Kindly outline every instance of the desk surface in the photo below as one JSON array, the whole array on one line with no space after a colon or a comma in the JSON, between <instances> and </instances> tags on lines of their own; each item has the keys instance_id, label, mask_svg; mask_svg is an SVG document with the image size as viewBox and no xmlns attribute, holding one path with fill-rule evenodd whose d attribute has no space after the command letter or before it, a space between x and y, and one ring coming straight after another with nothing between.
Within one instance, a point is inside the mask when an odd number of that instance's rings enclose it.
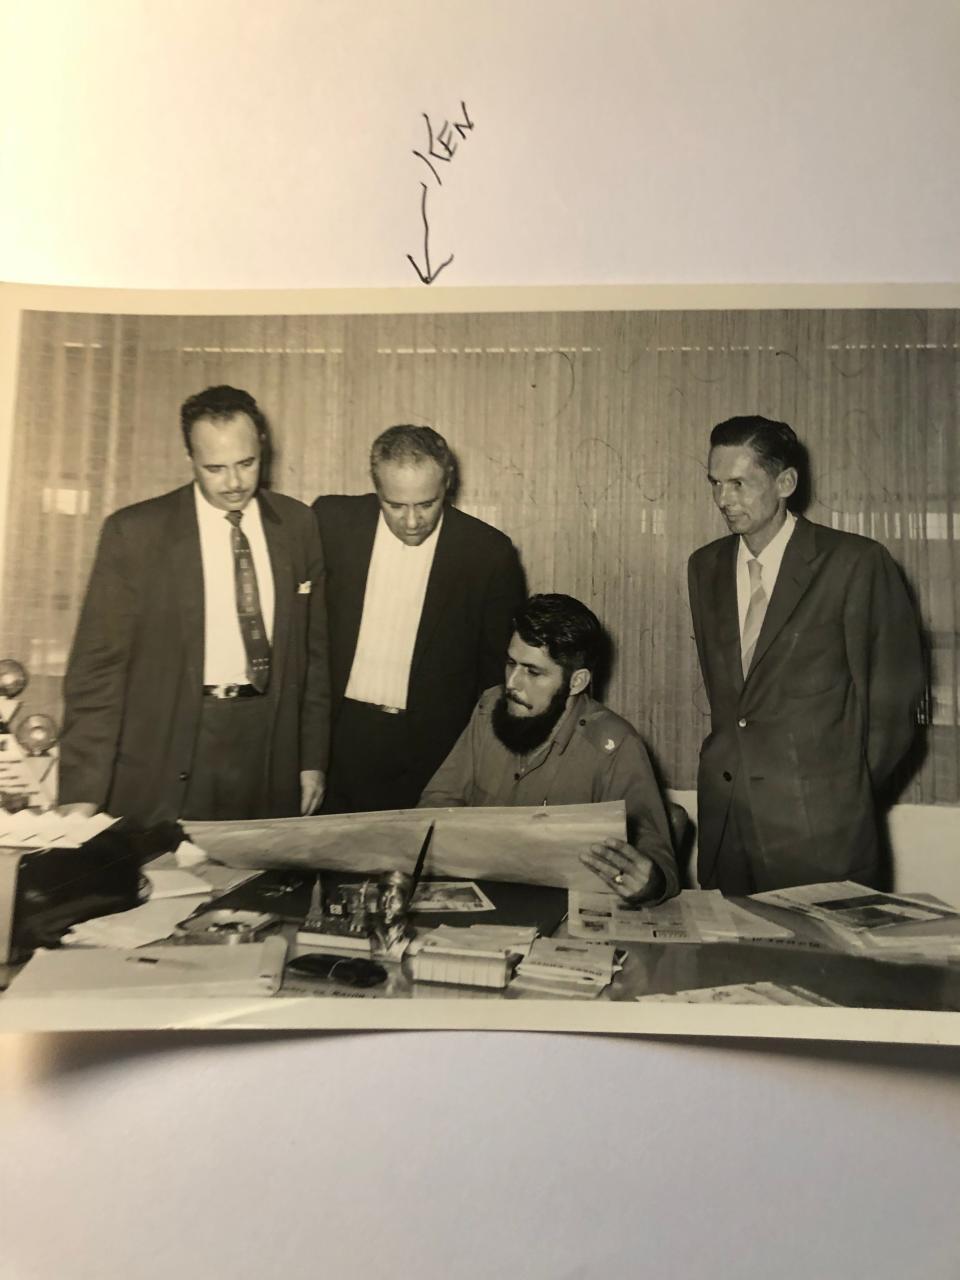
<instances>
[{"instance_id":1,"label":"desk surface","mask_svg":"<svg viewBox=\"0 0 960 1280\"><path fill-rule=\"evenodd\" d=\"M625 955L622 969L600 998L628 1002L639 996L762 981L802 988L844 1007L960 1012L960 966L910 964L840 953L822 946L824 935L815 923L797 914L743 900L736 902L795 931L793 943L616 943ZM543 999L537 993L515 989L491 990L412 981L407 962L387 964L388 978L384 985L361 993L368 998L430 999ZM328 980L314 981L287 972L280 996L361 994ZM565 923L555 932L566 933Z\"/></svg>"},{"instance_id":2,"label":"desk surface","mask_svg":"<svg viewBox=\"0 0 960 1280\"><path fill-rule=\"evenodd\" d=\"M630 1001L639 996L762 981L803 988L838 1005L853 1008L960 1011L960 966L908 964L847 954L822 947L823 936L816 923L795 913L743 900L743 905L795 931L794 942L732 943L616 943L625 954L623 968L600 998L612 1001ZM327 979L312 979L287 970L278 998L332 996L371 999L544 999L542 995L510 988L493 990L412 981L408 961L387 963L388 979L380 988L358 989ZM309 886L299 877L291 879L270 871L215 901L216 905L258 906L271 911L286 904L289 921L303 917L309 901ZM549 898L549 924L545 932L565 932L556 903ZM0 966L0 990L7 985L17 968ZM445 924L470 923L479 917L447 916ZM439 920L430 916L421 923L431 926ZM521 922L516 912L507 909L514 923ZM286 930L292 938L295 926L288 923ZM563 891L547 890L549 896Z\"/></svg>"}]
</instances>

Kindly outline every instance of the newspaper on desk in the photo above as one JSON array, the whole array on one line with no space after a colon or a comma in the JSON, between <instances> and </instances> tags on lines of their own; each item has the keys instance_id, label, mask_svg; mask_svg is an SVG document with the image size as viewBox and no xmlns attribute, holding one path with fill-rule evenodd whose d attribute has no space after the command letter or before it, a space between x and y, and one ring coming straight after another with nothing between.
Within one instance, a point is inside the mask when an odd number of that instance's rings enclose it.
<instances>
[{"instance_id":1,"label":"newspaper on desk","mask_svg":"<svg viewBox=\"0 0 960 1280\"><path fill-rule=\"evenodd\" d=\"M569 895L568 928L572 937L609 941L659 943L691 943L776 940L792 938L792 932L732 903L717 890L684 890L677 896L657 906L629 907L619 895L608 891L590 892L571 889Z\"/></svg>"},{"instance_id":2,"label":"newspaper on desk","mask_svg":"<svg viewBox=\"0 0 960 1280\"><path fill-rule=\"evenodd\" d=\"M801 886L753 895L755 901L800 913L816 922L834 947L852 954L864 954L877 958L909 961L960 962L960 908L929 894L893 894L881 892L854 882L844 881Z\"/></svg>"}]
</instances>

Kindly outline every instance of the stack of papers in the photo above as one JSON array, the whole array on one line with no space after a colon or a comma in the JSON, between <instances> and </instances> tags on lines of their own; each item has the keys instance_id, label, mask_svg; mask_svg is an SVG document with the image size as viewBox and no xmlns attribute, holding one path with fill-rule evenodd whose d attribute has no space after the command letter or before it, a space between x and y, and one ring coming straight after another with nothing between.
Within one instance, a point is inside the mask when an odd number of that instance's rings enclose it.
<instances>
[{"instance_id":1,"label":"stack of papers","mask_svg":"<svg viewBox=\"0 0 960 1280\"><path fill-rule=\"evenodd\" d=\"M150 900L135 908L76 923L64 936L62 941L65 946L89 946L127 949L140 947L169 937L177 926L207 901L212 891L209 883L184 870L147 868L145 874L151 886Z\"/></svg>"},{"instance_id":2,"label":"stack of papers","mask_svg":"<svg viewBox=\"0 0 960 1280\"><path fill-rule=\"evenodd\" d=\"M174 882L155 879L156 872L172 870L188 871L210 887L214 894L221 895L256 877L259 873L254 870L237 870L207 861L201 850L199 858L192 856L199 851L187 841L182 841L176 850L165 853L150 861L144 869L154 886ZM181 851L191 851L190 857L182 858Z\"/></svg>"},{"instance_id":3,"label":"stack of papers","mask_svg":"<svg viewBox=\"0 0 960 1280\"><path fill-rule=\"evenodd\" d=\"M56 847L77 848L106 828L112 825L118 820L107 814L99 813L91 817L63 816L52 810L40 813L29 810L21 810L13 815L0 811L0 846L27 848L47 848Z\"/></svg>"},{"instance_id":4,"label":"stack of papers","mask_svg":"<svg viewBox=\"0 0 960 1280\"><path fill-rule=\"evenodd\" d=\"M287 942L276 935L261 942L230 946L156 946L133 950L101 949L39 950L12 981L4 998L57 996L110 998L128 996L180 997L253 996L272 995L280 988Z\"/></svg>"},{"instance_id":5,"label":"stack of papers","mask_svg":"<svg viewBox=\"0 0 960 1280\"><path fill-rule=\"evenodd\" d=\"M755 900L802 913L817 922L833 945L848 953L869 955L875 958L933 962L960 961L960 909L928 894L907 895L882 893L851 881L802 886L754 895Z\"/></svg>"},{"instance_id":6,"label":"stack of papers","mask_svg":"<svg viewBox=\"0 0 960 1280\"><path fill-rule=\"evenodd\" d=\"M463 928L443 925L419 935L407 949L414 981L499 988L507 986L515 958L528 953L536 937L537 926L475 925Z\"/></svg>"},{"instance_id":7,"label":"stack of papers","mask_svg":"<svg viewBox=\"0 0 960 1280\"><path fill-rule=\"evenodd\" d=\"M569 895L569 933L575 937L627 942L688 943L779 940L792 938L792 932L730 902L717 890L686 890L673 899L654 907L629 907L616 893L571 891Z\"/></svg>"},{"instance_id":8,"label":"stack of papers","mask_svg":"<svg viewBox=\"0 0 960 1280\"><path fill-rule=\"evenodd\" d=\"M612 982L614 974L620 968L615 947L607 943L586 942L571 938L537 938L518 967L511 988L551 997L593 998Z\"/></svg>"},{"instance_id":9,"label":"stack of papers","mask_svg":"<svg viewBox=\"0 0 960 1280\"><path fill-rule=\"evenodd\" d=\"M209 880L191 872L175 868L156 867L149 863L144 869L144 874L150 886L150 901L180 897L211 894L213 887Z\"/></svg>"},{"instance_id":10,"label":"stack of papers","mask_svg":"<svg viewBox=\"0 0 960 1280\"><path fill-rule=\"evenodd\" d=\"M668 994L653 994L635 997L638 1002L647 1003L747 1004L751 1005L806 1006L835 1006L833 1002L802 987L794 985L782 985L771 982L762 981L753 983L731 984L713 987L690 989Z\"/></svg>"}]
</instances>

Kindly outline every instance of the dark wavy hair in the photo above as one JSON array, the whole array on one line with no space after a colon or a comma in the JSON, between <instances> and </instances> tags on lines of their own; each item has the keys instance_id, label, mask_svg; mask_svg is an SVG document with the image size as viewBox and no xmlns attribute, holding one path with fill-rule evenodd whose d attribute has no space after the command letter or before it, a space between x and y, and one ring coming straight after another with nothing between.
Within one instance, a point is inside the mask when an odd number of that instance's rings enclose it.
<instances>
[{"instance_id":1,"label":"dark wavy hair","mask_svg":"<svg viewBox=\"0 0 960 1280\"><path fill-rule=\"evenodd\" d=\"M556 593L532 595L512 620L514 630L526 644L539 648L545 648L552 659L560 665L568 677L576 670L584 668L594 674L603 655L605 634L597 616L583 603L567 595Z\"/></svg>"},{"instance_id":2,"label":"dark wavy hair","mask_svg":"<svg viewBox=\"0 0 960 1280\"><path fill-rule=\"evenodd\" d=\"M262 450L266 452L268 444L268 424L265 416L254 398L246 391L227 385L221 385L208 388L189 397L182 405L180 411L180 423L187 452L192 455L192 431L196 422L201 419L224 421L238 414L245 414L253 422Z\"/></svg>"},{"instance_id":3,"label":"dark wavy hair","mask_svg":"<svg viewBox=\"0 0 960 1280\"><path fill-rule=\"evenodd\" d=\"M786 423L771 420L758 415L732 417L716 425L711 432L710 447L729 446L745 446L752 449L760 466L774 477L790 466L800 470L803 459L803 448L792 428Z\"/></svg>"}]
</instances>

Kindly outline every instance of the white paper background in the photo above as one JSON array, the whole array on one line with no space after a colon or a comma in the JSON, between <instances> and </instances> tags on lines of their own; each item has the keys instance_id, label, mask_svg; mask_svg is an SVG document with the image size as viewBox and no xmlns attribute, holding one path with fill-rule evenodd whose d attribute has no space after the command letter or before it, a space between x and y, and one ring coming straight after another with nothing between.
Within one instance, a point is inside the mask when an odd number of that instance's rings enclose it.
<instances>
[{"instance_id":1,"label":"white paper background","mask_svg":"<svg viewBox=\"0 0 960 1280\"><path fill-rule=\"evenodd\" d=\"M8 280L151 287L361 286L413 283L405 253L419 250L420 111L443 117L464 98L475 123L432 206L436 257L455 251L446 284L690 281L939 281L959 276L960 8L951 0L891 4L882 0L573 3L568 0L245 3L235 0L91 0L78 5L9 0L0 14L0 275ZM956 1051L715 1045L465 1033L208 1039L184 1036L15 1038L0 1042L0 1099L5 1175L0 1204L0 1274L22 1280L73 1277L247 1276L590 1277L614 1274L955 1278L960 1268L956 1199L960 1161Z\"/></svg>"},{"instance_id":2,"label":"white paper background","mask_svg":"<svg viewBox=\"0 0 960 1280\"><path fill-rule=\"evenodd\" d=\"M30 282L185 288L415 285L405 254L420 250L420 179L430 173L411 153L426 140L421 111L441 122L465 101L475 125L429 197L436 259L455 252L446 284L761 281L936 281L957 276L960 200L955 158L960 152L960 7L952 0L531 0L154 0L92 0L76 5L48 0L9 0L0 10L0 89L4 126L0 165L0 277Z\"/></svg>"}]
</instances>

